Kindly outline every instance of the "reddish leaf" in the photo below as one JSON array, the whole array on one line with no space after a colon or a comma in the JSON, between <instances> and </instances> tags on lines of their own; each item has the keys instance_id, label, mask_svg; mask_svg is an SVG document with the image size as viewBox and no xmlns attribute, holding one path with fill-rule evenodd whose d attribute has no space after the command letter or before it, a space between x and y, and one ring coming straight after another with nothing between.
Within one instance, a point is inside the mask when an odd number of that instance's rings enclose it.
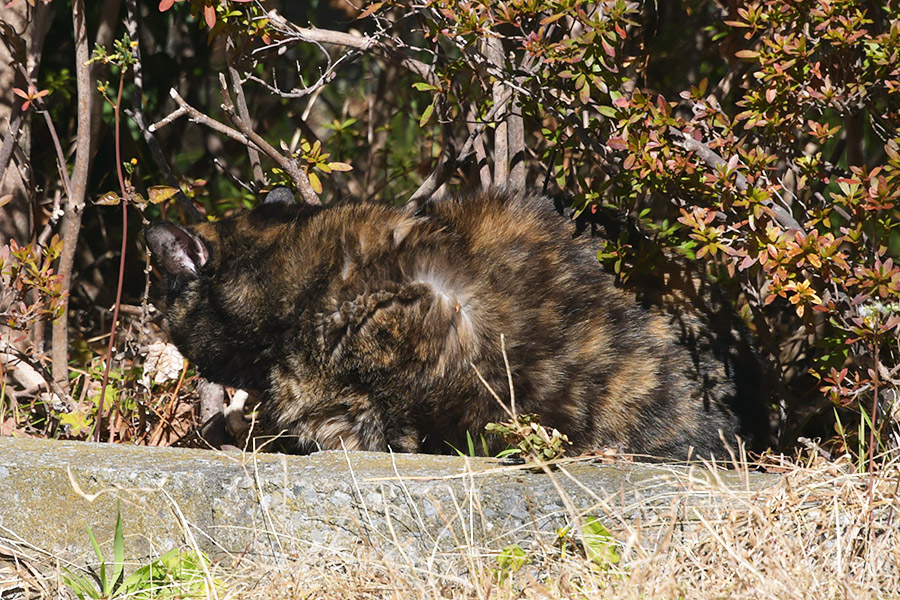
<instances>
[{"instance_id":1,"label":"reddish leaf","mask_svg":"<svg viewBox=\"0 0 900 600\"><path fill-rule=\"evenodd\" d=\"M366 8L356 19L362 19L369 16L381 8L384 4L384 2L375 2Z\"/></svg>"},{"instance_id":2,"label":"reddish leaf","mask_svg":"<svg viewBox=\"0 0 900 600\"><path fill-rule=\"evenodd\" d=\"M207 26L211 29L215 27L216 21L216 16L215 7L210 5L205 5L203 10L204 12L204 16Z\"/></svg>"}]
</instances>

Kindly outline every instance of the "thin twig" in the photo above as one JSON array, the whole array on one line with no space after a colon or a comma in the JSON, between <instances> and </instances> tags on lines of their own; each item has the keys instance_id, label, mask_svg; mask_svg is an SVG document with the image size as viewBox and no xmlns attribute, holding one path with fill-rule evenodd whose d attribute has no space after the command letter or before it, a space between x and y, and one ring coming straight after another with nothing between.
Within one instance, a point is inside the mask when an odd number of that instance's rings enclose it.
<instances>
[{"instance_id":1,"label":"thin twig","mask_svg":"<svg viewBox=\"0 0 900 600\"><path fill-rule=\"evenodd\" d=\"M70 194L71 185L64 153L56 129L43 98L39 97L34 99L33 104L37 113L43 115L55 149L57 158L57 165L67 198ZM14 65L24 80L24 85L29 89L37 89L37 85L24 64L17 60ZM16 131L13 140L14 143L18 136L18 130L23 117L26 113L18 113L15 120L11 125L10 129ZM0 156L0 171L5 171L4 161L8 164L9 157ZM8 51L12 52L12 48L7 44ZM6 141L4 147L1 153L6 151ZM10 144L10 154L14 144ZM5 173L0 173L1 181Z\"/></svg>"},{"instance_id":2,"label":"thin twig","mask_svg":"<svg viewBox=\"0 0 900 600\"><path fill-rule=\"evenodd\" d=\"M224 108L232 117L240 131L218 121L197 110L189 104L172 88L169 94L180 108L176 112L187 115L191 121L201 124L245 145L254 147L261 151L278 164L289 176L301 192L305 201L311 204L320 204L318 197L312 189L307 175L291 160L281 154L251 129L235 114L226 90L226 96L223 100ZM154 132L159 124L172 122L175 112L149 128Z\"/></svg>"},{"instance_id":3,"label":"thin twig","mask_svg":"<svg viewBox=\"0 0 900 600\"><path fill-rule=\"evenodd\" d=\"M94 441L99 442L103 415L103 405L112 359L112 351L114 347L123 287L127 241L127 215L128 193L122 169L120 130L121 105L125 73L123 68L120 76L116 102L114 106L115 128L115 145L117 173L121 194L122 216L122 239L120 253L120 260L116 296L107 351L105 360L105 364L97 410L97 414L94 432ZM110 435L113 436L112 425L112 419L110 419Z\"/></svg>"}]
</instances>

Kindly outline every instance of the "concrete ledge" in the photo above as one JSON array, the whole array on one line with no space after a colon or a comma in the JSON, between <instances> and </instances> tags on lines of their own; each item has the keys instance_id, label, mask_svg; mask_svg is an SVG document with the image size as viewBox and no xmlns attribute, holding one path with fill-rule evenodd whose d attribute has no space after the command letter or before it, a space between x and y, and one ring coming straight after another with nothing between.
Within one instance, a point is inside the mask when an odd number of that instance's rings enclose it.
<instances>
[{"instance_id":1,"label":"concrete ledge","mask_svg":"<svg viewBox=\"0 0 900 600\"><path fill-rule=\"evenodd\" d=\"M105 550L113 536L117 502L121 504L128 557L133 561L156 557L174 547L195 543L212 556L249 554L278 560L297 553L349 549L363 542L387 554L402 553L405 560L424 561L437 552L453 553L461 544L493 549L553 532L570 522L565 502L584 514L596 515L613 533L637 522L664 525L688 505L722 501L710 491L727 487L739 495L751 496L755 489L777 483L779 476L723 471L713 476L704 469L628 463L600 464L581 462L568 464L552 477L514 467L503 467L493 460L441 456L327 452L306 456L230 453L196 450L0 438L0 542L35 554L81 565L95 561L85 527L89 524Z\"/></svg>"}]
</instances>

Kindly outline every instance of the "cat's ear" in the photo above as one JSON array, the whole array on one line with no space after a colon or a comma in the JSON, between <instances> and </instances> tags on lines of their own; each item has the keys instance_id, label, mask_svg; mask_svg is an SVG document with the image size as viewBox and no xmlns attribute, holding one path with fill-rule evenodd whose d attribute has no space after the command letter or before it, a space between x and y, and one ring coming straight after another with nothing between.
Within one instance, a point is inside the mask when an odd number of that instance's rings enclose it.
<instances>
[{"instance_id":1,"label":"cat's ear","mask_svg":"<svg viewBox=\"0 0 900 600\"><path fill-rule=\"evenodd\" d=\"M168 222L161 222L153 225L146 231L146 241L154 256L167 273L174 275L196 275L209 259L209 251L200 238L192 232L178 225Z\"/></svg>"},{"instance_id":2,"label":"cat's ear","mask_svg":"<svg viewBox=\"0 0 900 600\"><path fill-rule=\"evenodd\" d=\"M294 204L295 200L292 191L284 186L278 186L269 191L264 200L264 204L271 204L275 203L288 204Z\"/></svg>"}]
</instances>

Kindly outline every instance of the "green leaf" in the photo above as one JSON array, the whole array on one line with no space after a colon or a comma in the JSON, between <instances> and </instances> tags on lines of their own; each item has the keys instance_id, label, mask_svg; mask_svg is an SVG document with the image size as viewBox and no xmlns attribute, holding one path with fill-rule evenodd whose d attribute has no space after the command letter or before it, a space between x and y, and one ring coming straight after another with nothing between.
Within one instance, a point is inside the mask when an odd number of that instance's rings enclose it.
<instances>
[{"instance_id":1,"label":"green leaf","mask_svg":"<svg viewBox=\"0 0 900 600\"><path fill-rule=\"evenodd\" d=\"M419 126L423 127L427 124L431 117L434 110L434 104L430 104L425 109L419 122Z\"/></svg>"},{"instance_id":2,"label":"green leaf","mask_svg":"<svg viewBox=\"0 0 900 600\"><path fill-rule=\"evenodd\" d=\"M159 204L168 200L174 196L178 191L176 188L168 186L160 185L158 186L151 186L148 190L149 201L153 204Z\"/></svg>"},{"instance_id":3,"label":"green leaf","mask_svg":"<svg viewBox=\"0 0 900 600\"><path fill-rule=\"evenodd\" d=\"M344 162L329 162L328 164L329 168L333 171L349 171L353 169L352 165Z\"/></svg>"},{"instance_id":4,"label":"green leaf","mask_svg":"<svg viewBox=\"0 0 900 600\"><path fill-rule=\"evenodd\" d=\"M510 544L503 548L496 558L499 567L505 570L515 572L519 571L523 566L529 562L526 551L517 544Z\"/></svg>"},{"instance_id":5,"label":"green leaf","mask_svg":"<svg viewBox=\"0 0 900 600\"><path fill-rule=\"evenodd\" d=\"M579 94L580 101L584 104L588 104L590 102L591 86L586 80L581 88Z\"/></svg>"},{"instance_id":6,"label":"green leaf","mask_svg":"<svg viewBox=\"0 0 900 600\"><path fill-rule=\"evenodd\" d=\"M543 18L540 22L541 25L547 25L556 21L563 17L568 13L565 12L559 12L561 13L554 14Z\"/></svg>"},{"instance_id":7,"label":"green leaf","mask_svg":"<svg viewBox=\"0 0 900 600\"><path fill-rule=\"evenodd\" d=\"M611 118L615 118L619 112L615 108L611 106L602 105L597 107L597 111L604 116Z\"/></svg>"},{"instance_id":8,"label":"green leaf","mask_svg":"<svg viewBox=\"0 0 900 600\"><path fill-rule=\"evenodd\" d=\"M312 188L317 194L321 194L323 190L322 184L318 176L313 172L308 172L308 177Z\"/></svg>"},{"instance_id":9,"label":"green leaf","mask_svg":"<svg viewBox=\"0 0 900 600\"><path fill-rule=\"evenodd\" d=\"M109 206L113 206L121 204L121 199L116 192L108 192L99 197L94 203L96 205Z\"/></svg>"},{"instance_id":10,"label":"green leaf","mask_svg":"<svg viewBox=\"0 0 900 600\"><path fill-rule=\"evenodd\" d=\"M582 534L587 558L599 566L605 568L619 563L620 557L615 550L615 546L616 540L605 526L596 517L588 516L582 528Z\"/></svg>"},{"instance_id":11,"label":"green leaf","mask_svg":"<svg viewBox=\"0 0 900 600\"><path fill-rule=\"evenodd\" d=\"M120 503L117 503L117 516L113 544L114 557L113 570L112 585L115 585L120 579L124 570L124 537Z\"/></svg>"},{"instance_id":12,"label":"green leaf","mask_svg":"<svg viewBox=\"0 0 900 600\"><path fill-rule=\"evenodd\" d=\"M91 529L89 525L86 525L87 532L92 546L96 556L98 560L101 565L105 562L103 556L102 552Z\"/></svg>"}]
</instances>

